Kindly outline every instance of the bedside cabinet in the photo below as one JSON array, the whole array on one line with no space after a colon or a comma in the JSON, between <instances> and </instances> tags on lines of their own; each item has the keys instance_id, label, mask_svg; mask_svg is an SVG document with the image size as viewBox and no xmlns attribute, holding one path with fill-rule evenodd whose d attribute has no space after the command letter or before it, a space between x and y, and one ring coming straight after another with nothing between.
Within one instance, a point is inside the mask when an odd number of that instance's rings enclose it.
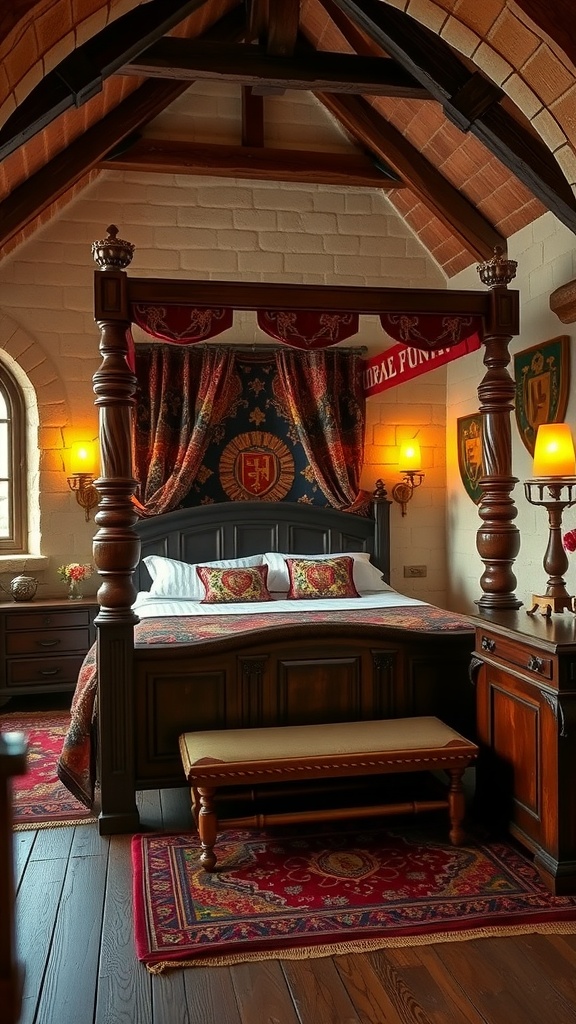
<instances>
[{"instance_id":1,"label":"bedside cabinet","mask_svg":"<svg viewBox=\"0 0 576 1024\"><path fill-rule=\"evenodd\" d=\"M73 690L83 658L95 639L94 621L99 606L93 597L72 601L63 597L20 602L0 603L0 705L9 698L18 695Z\"/></svg>"},{"instance_id":2,"label":"bedside cabinet","mask_svg":"<svg viewBox=\"0 0 576 1024\"><path fill-rule=\"evenodd\" d=\"M475 616L476 638L473 666L476 685L477 735L480 751L477 767L477 807L486 822L499 824L534 853L534 861L545 884L555 895L576 895L576 617L569 612L553 614L550 618L521 611L486 611L480 620Z\"/></svg>"}]
</instances>

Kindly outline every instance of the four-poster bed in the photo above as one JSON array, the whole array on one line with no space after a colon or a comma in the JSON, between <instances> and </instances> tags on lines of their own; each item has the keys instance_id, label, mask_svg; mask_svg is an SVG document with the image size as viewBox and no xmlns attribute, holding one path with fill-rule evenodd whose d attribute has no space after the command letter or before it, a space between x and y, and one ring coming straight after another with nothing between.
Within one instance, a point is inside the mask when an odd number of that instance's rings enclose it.
<instances>
[{"instance_id":1,"label":"four-poster bed","mask_svg":"<svg viewBox=\"0 0 576 1024\"><path fill-rule=\"evenodd\" d=\"M179 732L195 728L283 724L434 714L465 734L473 727L473 694L466 678L474 634L466 620L415 602L410 608L310 616L296 628L272 619L264 630L253 620L250 633L171 644L168 632L157 631L155 647L150 643L151 620L138 626L133 606L142 578L141 551L190 562L269 552L308 554L368 551L386 577L389 570L388 501L375 501L373 518L303 505L262 502L186 509L139 522L133 501L136 483L132 475L131 439L135 378L129 364L128 340L134 303L213 305L226 309L311 310L364 313L468 314L482 317L486 372L479 389L483 426L485 475L477 547L485 564L480 607L518 607L512 565L519 546L512 497L510 421L514 387L507 370L509 340L518 329L518 295L506 289L515 272L498 252L482 271L490 292L456 292L135 279L125 274L134 248L116 238L116 229L110 229L106 239L95 244L95 317L101 332L102 362L93 379L100 420L101 477L96 481L100 496L93 556L101 577L97 639L98 745L101 794L100 830L105 833L137 829L136 789L180 782L176 739Z\"/></svg>"}]
</instances>

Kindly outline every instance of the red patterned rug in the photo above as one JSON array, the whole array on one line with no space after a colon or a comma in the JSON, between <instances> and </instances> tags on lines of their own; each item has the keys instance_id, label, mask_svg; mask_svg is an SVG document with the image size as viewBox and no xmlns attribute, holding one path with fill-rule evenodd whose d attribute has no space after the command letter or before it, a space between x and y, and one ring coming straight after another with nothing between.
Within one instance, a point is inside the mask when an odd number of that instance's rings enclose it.
<instances>
[{"instance_id":1,"label":"red patterned rug","mask_svg":"<svg viewBox=\"0 0 576 1024\"><path fill-rule=\"evenodd\" d=\"M69 711L10 713L0 715L0 732L24 732L28 741L27 774L14 778L12 786L14 830L27 830L91 822L95 820L88 809L71 795L57 777L56 766L70 719Z\"/></svg>"},{"instance_id":2,"label":"red patterned rug","mask_svg":"<svg viewBox=\"0 0 576 1024\"><path fill-rule=\"evenodd\" d=\"M576 898L553 897L545 890L529 859L504 842L478 843L454 849L446 840L446 832L429 823L416 829L413 825L385 830L344 828L331 832L305 830L227 831L218 836L218 869L210 875L199 867L197 838L193 833L177 835L149 834L132 837L136 953L153 974L169 967L216 965L269 958L302 958L396 946L524 932L576 932Z\"/></svg>"}]
</instances>

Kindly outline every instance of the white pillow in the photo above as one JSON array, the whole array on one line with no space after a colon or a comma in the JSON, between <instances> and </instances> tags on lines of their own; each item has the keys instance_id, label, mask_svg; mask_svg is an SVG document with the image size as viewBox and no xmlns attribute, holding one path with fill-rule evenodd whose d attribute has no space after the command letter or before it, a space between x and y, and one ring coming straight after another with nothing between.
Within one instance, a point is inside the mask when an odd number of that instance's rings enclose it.
<instances>
[{"instance_id":1,"label":"white pillow","mask_svg":"<svg viewBox=\"0 0 576 1024\"><path fill-rule=\"evenodd\" d=\"M301 554L308 560L320 561L340 556L350 557L354 560L353 571L354 584L359 593L371 593L381 591L389 591L393 589L383 580L381 571L370 562L370 553L363 551L357 552L337 552L317 555ZM267 552L264 556L264 562L269 566L268 581L268 589L272 592L288 592L290 585L290 579L285 559L295 557L296 553L288 554L273 552Z\"/></svg>"},{"instance_id":2,"label":"white pillow","mask_svg":"<svg viewBox=\"0 0 576 1024\"><path fill-rule=\"evenodd\" d=\"M152 585L149 592L154 596L202 601L204 597L204 588L196 572L196 563L188 563L157 555L144 556L143 561L152 579ZM240 568L264 564L264 559L262 554L239 558L204 562L200 564L215 568Z\"/></svg>"}]
</instances>

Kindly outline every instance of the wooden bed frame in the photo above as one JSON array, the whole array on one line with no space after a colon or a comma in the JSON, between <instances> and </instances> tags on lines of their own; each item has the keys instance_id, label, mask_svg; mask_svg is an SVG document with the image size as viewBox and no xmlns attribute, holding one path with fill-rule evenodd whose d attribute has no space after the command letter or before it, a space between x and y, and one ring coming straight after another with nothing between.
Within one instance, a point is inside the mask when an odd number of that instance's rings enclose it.
<instances>
[{"instance_id":1,"label":"wooden bed frame","mask_svg":"<svg viewBox=\"0 0 576 1024\"><path fill-rule=\"evenodd\" d=\"M369 550L386 575L389 571L388 502L376 503L374 521L331 510L264 503L193 509L138 523L133 501L136 484L132 474L131 435L136 380L127 361L132 302L171 302L245 309L338 310L373 314L386 311L480 314L483 318L486 374L479 386L485 472L477 546L485 565L479 607L518 607L512 565L519 548L512 491L510 414L515 386L508 372L508 342L518 328L518 294L506 288L514 273L500 253L483 265L482 280L490 286L489 292L424 291L130 279L124 269L132 259L132 247L118 239L113 228L93 249L99 268L95 275L95 317L100 329L102 362L93 379L100 420L101 476L96 482L100 497L93 557L102 580L97 625L99 772L101 791L100 832L105 833L136 831L139 821L135 794L138 789L183 784L176 743L177 733L193 729L423 715L436 715L465 734L471 730L472 692L466 688L467 670L473 643L473 632L425 634L414 644L414 633L382 625L371 627L304 627L288 641L285 633L195 645L193 655L183 647L135 649L133 601L142 580L140 564L141 549L191 561L273 550L301 553Z\"/></svg>"}]
</instances>

